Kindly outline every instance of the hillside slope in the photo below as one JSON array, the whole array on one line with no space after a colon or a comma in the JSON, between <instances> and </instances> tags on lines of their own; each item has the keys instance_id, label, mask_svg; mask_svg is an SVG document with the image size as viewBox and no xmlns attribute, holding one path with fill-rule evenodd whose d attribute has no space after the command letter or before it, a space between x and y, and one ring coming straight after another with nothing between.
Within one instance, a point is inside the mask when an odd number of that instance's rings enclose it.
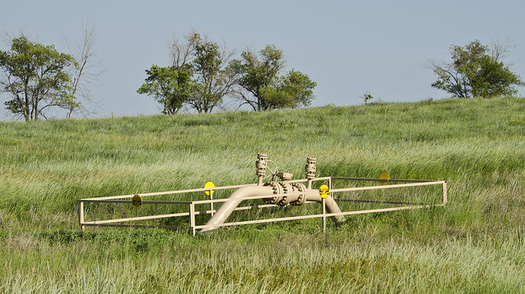
<instances>
[{"instance_id":1,"label":"hillside slope","mask_svg":"<svg viewBox=\"0 0 525 294\"><path fill-rule=\"evenodd\" d=\"M0 122L0 255L10 257L2 261L5 270L0 274L1 292L26 291L120 292L154 291L181 292L257 292L264 291L298 292L306 287L315 291L369 292L382 291L405 292L504 291L525 290L525 255L523 247L525 224L525 98L504 97L492 99L450 99L412 103L386 103L344 107L324 107L256 113L241 112L194 115L159 116L32 122ZM332 227L327 235L318 234L318 225L311 222L236 228L194 238L185 233L154 230L104 229L82 233L77 223L77 199L83 198L202 187L210 179L218 186L256 182L254 163L258 152L264 152L283 169L302 179L306 156L317 156L317 176L377 177L387 171L391 178L448 180L450 204L446 208L414 212L380 214L351 218L340 228ZM53 270L47 273L38 265L43 262ZM63 275L64 266L72 275ZM93 273L95 267L101 268L103 272ZM141 276L136 270L148 272Z\"/></svg>"}]
</instances>

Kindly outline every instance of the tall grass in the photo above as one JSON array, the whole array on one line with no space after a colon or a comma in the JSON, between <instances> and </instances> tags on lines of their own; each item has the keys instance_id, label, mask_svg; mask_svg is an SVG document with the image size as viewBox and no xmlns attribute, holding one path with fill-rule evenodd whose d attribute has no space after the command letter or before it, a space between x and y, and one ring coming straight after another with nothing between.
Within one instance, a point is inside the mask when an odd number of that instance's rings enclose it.
<instances>
[{"instance_id":1,"label":"tall grass","mask_svg":"<svg viewBox=\"0 0 525 294\"><path fill-rule=\"evenodd\" d=\"M523 251L525 227L525 99L505 97L493 99L451 99L413 103L385 103L346 107L325 107L257 113L238 112L201 115L155 116L84 120L64 120L24 123L0 122L0 257L0 292L9 293L138 293L194 293L276 293L475 292L524 292L525 255ZM377 177L385 171L393 178L448 180L449 202L448 207L351 217L340 227L329 226L327 234L319 233L319 220L310 220L229 228L210 235L192 237L185 232L174 232L155 229L91 229L82 233L77 223L77 199L83 198L202 187L210 179L218 186L256 182L254 164L257 152L264 152L279 165L279 170L291 172L298 178L303 177L306 156L317 156L317 176Z\"/></svg>"}]
</instances>

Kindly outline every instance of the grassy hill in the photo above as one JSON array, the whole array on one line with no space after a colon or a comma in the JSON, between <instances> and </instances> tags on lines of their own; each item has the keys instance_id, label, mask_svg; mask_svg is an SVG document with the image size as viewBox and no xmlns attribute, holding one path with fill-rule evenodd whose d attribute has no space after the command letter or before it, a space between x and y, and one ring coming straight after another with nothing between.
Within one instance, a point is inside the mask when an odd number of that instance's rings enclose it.
<instances>
[{"instance_id":1,"label":"grassy hill","mask_svg":"<svg viewBox=\"0 0 525 294\"><path fill-rule=\"evenodd\" d=\"M198 115L157 116L35 122L0 122L0 219L0 292L109 293L165 292L170 293L278 293L471 292L525 292L525 148L525 98L507 98L491 99L451 99L413 103L386 103L344 107L325 107L257 113L244 112ZM77 223L77 199L83 198L203 187L210 180L220 186L256 182L254 163L258 152L264 152L284 170L303 178L306 156L317 156L317 176L377 177L387 171L391 178L448 180L449 206L439 208L351 217L339 228L330 224L326 234L320 233L318 222L293 222L237 227L194 237L184 232L174 232L157 229L92 229L82 232Z\"/></svg>"}]
</instances>

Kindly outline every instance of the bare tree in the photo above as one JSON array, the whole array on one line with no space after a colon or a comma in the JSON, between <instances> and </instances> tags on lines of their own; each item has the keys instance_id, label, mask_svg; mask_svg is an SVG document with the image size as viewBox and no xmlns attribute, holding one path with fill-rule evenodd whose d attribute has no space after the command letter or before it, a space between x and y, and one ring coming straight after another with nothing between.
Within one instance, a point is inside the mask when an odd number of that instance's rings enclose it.
<instances>
[{"instance_id":1,"label":"bare tree","mask_svg":"<svg viewBox=\"0 0 525 294\"><path fill-rule=\"evenodd\" d=\"M494 38L493 36L490 46L490 55L494 61L499 61L509 56L510 54L511 49L515 47L515 44L513 44L507 39L506 38L503 42L498 39L500 38Z\"/></svg>"},{"instance_id":2,"label":"bare tree","mask_svg":"<svg viewBox=\"0 0 525 294\"><path fill-rule=\"evenodd\" d=\"M95 102L89 90L89 86L95 84L99 81L99 77L103 74L103 71L99 69L103 59L97 59L94 51L94 47L96 40L95 27L87 21L82 24L83 37L82 42L72 45L66 40L69 49L77 61L77 64L71 74L72 80L71 95L75 97L79 97L86 101ZM92 113L82 106L81 100L77 100L77 103L71 104L65 108L68 110L67 117L71 118L72 114L77 111L83 113Z\"/></svg>"},{"instance_id":3,"label":"bare tree","mask_svg":"<svg viewBox=\"0 0 525 294\"><path fill-rule=\"evenodd\" d=\"M171 41L169 45L172 62L172 69L177 70L182 69L189 70L189 64L191 63L196 47L198 41L199 35L194 30L185 36L185 41L181 41L176 35L172 35Z\"/></svg>"}]
</instances>

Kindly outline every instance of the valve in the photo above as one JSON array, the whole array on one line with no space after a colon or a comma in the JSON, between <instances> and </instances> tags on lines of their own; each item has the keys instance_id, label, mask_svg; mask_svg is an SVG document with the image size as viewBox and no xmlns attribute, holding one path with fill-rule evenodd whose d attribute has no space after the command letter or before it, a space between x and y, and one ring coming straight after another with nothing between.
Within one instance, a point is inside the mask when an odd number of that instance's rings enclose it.
<instances>
[{"instance_id":1,"label":"valve","mask_svg":"<svg viewBox=\"0 0 525 294\"><path fill-rule=\"evenodd\" d=\"M306 179L307 177L308 183L308 189L312 188L311 187L312 181L315 177L316 168L315 164L316 162L316 158L314 157L307 157L307 165L305 165Z\"/></svg>"},{"instance_id":2,"label":"valve","mask_svg":"<svg viewBox=\"0 0 525 294\"><path fill-rule=\"evenodd\" d=\"M316 166L315 167L316 159L315 157L307 157L307 165L305 165L306 178L309 180L311 180L315 178Z\"/></svg>"},{"instance_id":3,"label":"valve","mask_svg":"<svg viewBox=\"0 0 525 294\"><path fill-rule=\"evenodd\" d=\"M262 185L262 180L266 173L267 164L266 160L267 158L267 154L259 153L258 156L258 161L256 161L256 167L257 169L256 174L258 177L258 185Z\"/></svg>"}]
</instances>

